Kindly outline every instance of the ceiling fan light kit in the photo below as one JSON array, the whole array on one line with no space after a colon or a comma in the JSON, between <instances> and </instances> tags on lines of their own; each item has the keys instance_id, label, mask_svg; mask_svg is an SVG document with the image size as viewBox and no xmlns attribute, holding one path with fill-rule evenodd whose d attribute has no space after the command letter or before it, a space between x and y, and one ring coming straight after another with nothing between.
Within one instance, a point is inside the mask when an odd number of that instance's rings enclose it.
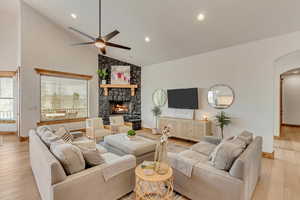
<instances>
[{"instance_id":1,"label":"ceiling fan light kit","mask_svg":"<svg viewBox=\"0 0 300 200\"><path fill-rule=\"evenodd\" d=\"M108 41L110 40L120 33L118 30L116 30L102 37L101 34L101 0L99 0L99 36L100 37L96 38L85 33L72 27L69 27L69 29L91 40L92 40L92 42L88 42L73 44L73 46L93 45L98 49L99 49L101 53L105 55L106 53L106 47L113 47L127 50L131 50L131 48L117 44L109 42Z\"/></svg>"}]
</instances>

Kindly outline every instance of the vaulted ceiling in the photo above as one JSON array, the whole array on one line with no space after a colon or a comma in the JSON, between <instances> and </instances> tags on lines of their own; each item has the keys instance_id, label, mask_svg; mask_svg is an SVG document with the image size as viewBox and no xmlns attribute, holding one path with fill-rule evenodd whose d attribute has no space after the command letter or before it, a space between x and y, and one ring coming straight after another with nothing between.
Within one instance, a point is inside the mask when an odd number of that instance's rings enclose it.
<instances>
[{"instance_id":1,"label":"vaulted ceiling","mask_svg":"<svg viewBox=\"0 0 300 200\"><path fill-rule=\"evenodd\" d=\"M300 4L300 0L103 0L102 17L103 35L117 29L122 33L112 41L132 47L130 52L122 50L109 48L108 55L138 64L143 65L147 65L180 58L193 55L247 42L296 31L300 29L300 14L299 10ZM64 27L73 26L94 36L98 35L98 0L23 0L27 3L52 20L56 23ZM198 13L204 13L206 17L204 21L201 22L197 20ZM75 13L79 17L74 21L70 16L71 13ZM151 42L145 43L145 36L150 36Z\"/></svg>"}]
</instances>

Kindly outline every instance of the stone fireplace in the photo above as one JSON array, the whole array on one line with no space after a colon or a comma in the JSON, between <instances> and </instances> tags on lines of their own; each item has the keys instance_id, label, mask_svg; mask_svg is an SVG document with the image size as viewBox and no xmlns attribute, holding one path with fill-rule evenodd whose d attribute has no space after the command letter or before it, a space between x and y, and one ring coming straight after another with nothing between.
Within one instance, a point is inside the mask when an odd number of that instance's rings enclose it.
<instances>
[{"instance_id":1,"label":"stone fireplace","mask_svg":"<svg viewBox=\"0 0 300 200\"><path fill-rule=\"evenodd\" d=\"M130 83L139 86L135 90L134 96L131 95L131 89L127 88L110 88L106 97L105 93L104 88L99 88L99 117L102 117L105 125L110 125L109 117L113 115L123 115L125 120L125 121L129 122L137 120L141 120L141 67L105 56L99 54L99 69L103 68L107 68L109 75L107 79L107 83L110 84L110 80L111 66L130 66ZM102 80L99 77L99 83L100 85Z\"/></svg>"}]
</instances>

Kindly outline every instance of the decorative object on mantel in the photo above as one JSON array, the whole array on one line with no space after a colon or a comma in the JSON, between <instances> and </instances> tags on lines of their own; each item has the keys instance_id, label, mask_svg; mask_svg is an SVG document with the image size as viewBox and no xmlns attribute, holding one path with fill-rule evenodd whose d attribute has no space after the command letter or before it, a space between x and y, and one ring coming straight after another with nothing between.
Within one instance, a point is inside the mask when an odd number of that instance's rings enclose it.
<instances>
[{"instance_id":1,"label":"decorative object on mantel","mask_svg":"<svg viewBox=\"0 0 300 200\"><path fill-rule=\"evenodd\" d=\"M111 84L130 84L130 66L111 66Z\"/></svg>"},{"instance_id":2,"label":"decorative object on mantel","mask_svg":"<svg viewBox=\"0 0 300 200\"><path fill-rule=\"evenodd\" d=\"M152 133L154 134L158 134L159 133L158 124L158 118L162 113L162 112L159 106L154 106L154 109L153 107L152 112L155 118L155 128L152 129Z\"/></svg>"},{"instance_id":3,"label":"decorative object on mantel","mask_svg":"<svg viewBox=\"0 0 300 200\"><path fill-rule=\"evenodd\" d=\"M129 130L127 133L127 137L130 139L134 139L136 135L136 132L133 130Z\"/></svg>"},{"instance_id":4,"label":"decorative object on mantel","mask_svg":"<svg viewBox=\"0 0 300 200\"><path fill-rule=\"evenodd\" d=\"M98 69L97 72L99 76L101 79L102 84L106 84L107 83L106 78L108 75L107 68L103 68L105 69Z\"/></svg>"},{"instance_id":5,"label":"decorative object on mantel","mask_svg":"<svg viewBox=\"0 0 300 200\"><path fill-rule=\"evenodd\" d=\"M135 96L135 89L138 88L138 85L131 85L127 84L129 85L115 84L102 84L101 83L100 88L104 88L104 96L108 96L108 89L111 88L127 88L131 89L131 96Z\"/></svg>"},{"instance_id":6,"label":"decorative object on mantel","mask_svg":"<svg viewBox=\"0 0 300 200\"><path fill-rule=\"evenodd\" d=\"M171 130L170 126L165 126L162 131L162 135L159 142L156 147L155 156L154 163L155 161L155 170L157 173L162 175L168 173L169 167L169 165L167 153L167 147L168 137L170 136L170 132Z\"/></svg>"},{"instance_id":7,"label":"decorative object on mantel","mask_svg":"<svg viewBox=\"0 0 300 200\"><path fill-rule=\"evenodd\" d=\"M226 109L230 107L233 103L235 98L235 94L233 89L229 86L224 84L218 84L213 86L209 89L207 99L210 106L216 109Z\"/></svg>"},{"instance_id":8,"label":"decorative object on mantel","mask_svg":"<svg viewBox=\"0 0 300 200\"><path fill-rule=\"evenodd\" d=\"M224 137L224 127L229 125L231 122L231 118L228 116L227 115L224 111L221 111L220 113L216 115L216 118L217 126L219 126L221 130L221 136L223 140Z\"/></svg>"}]
</instances>

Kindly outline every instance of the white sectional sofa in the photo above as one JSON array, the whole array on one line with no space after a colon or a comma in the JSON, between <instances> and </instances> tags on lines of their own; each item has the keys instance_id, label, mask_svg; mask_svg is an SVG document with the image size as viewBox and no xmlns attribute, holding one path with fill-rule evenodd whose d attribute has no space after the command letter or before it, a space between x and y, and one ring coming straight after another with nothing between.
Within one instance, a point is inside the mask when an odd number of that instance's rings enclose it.
<instances>
[{"instance_id":1,"label":"white sectional sofa","mask_svg":"<svg viewBox=\"0 0 300 200\"><path fill-rule=\"evenodd\" d=\"M119 174L106 181L102 172L108 168L118 167L118 168L122 167L122 162L127 159L135 159L134 156L128 155L122 157L111 153L104 153L103 156L106 162L104 164L84 170L75 174L67 176L61 164L50 151L33 129L30 133L30 160L34 176L42 199L43 200L115 200L133 191L135 183L134 167Z\"/></svg>"}]
</instances>

